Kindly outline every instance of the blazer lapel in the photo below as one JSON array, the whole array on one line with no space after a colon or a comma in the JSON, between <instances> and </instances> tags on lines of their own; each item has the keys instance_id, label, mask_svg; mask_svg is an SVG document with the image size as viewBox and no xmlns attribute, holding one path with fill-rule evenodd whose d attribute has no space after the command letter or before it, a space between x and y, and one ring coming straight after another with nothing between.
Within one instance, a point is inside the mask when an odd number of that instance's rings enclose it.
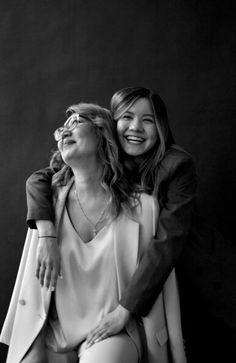
<instances>
[{"instance_id":1,"label":"blazer lapel","mask_svg":"<svg viewBox=\"0 0 236 363\"><path fill-rule=\"evenodd\" d=\"M139 223L135 221L124 215L121 215L117 220L115 224L114 231L114 250L118 282L118 288L119 298L121 297L122 293L127 286L137 266L138 261L139 243Z\"/></svg>"},{"instance_id":2,"label":"blazer lapel","mask_svg":"<svg viewBox=\"0 0 236 363\"><path fill-rule=\"evenodd\" d=\"M65 186L61 186L56 188L56 192L54 192L54 199L55 219L57 229L58 229L63 211L65 207L65 202L70 189L74 181L73 177Z\"/></svg>"}]
</instances>

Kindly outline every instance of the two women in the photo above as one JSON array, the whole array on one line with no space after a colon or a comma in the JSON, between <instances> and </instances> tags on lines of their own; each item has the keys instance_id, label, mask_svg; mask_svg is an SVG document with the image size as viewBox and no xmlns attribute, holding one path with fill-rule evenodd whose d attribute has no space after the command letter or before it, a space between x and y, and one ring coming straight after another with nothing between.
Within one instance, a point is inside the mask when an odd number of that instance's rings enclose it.
<instances>
[{"instance_id":1,"label":"two women","mask_svg":"<svg viewBox=\"0 0 236 363\"><path fill-rule=\"evenodd\" d=\"M143 306L140 299L134 302L149 310L148 316L141 321L135 312L125 306L133 303L130 299L129 284L135 284L136 273L140 274L139 268L145 268L145 257L156 258L149 251L156 248L153 237L156 232L158 209L152 196L141 192L152 191L156 171L145 173L140 181L126 179L118 161L118 155L114 137L114 126L108 112L98 106L89 104L79 104L69 108L70 116L63 126L54 132L59 151L53 157L52 164L60 163L60 169L53 177L52 183L55 217L56 235L48 234L41 219L37 218L38 231L29 230L9 311L2 333L1 340L9 345L8 362L35 362L35 350L37 354L37 362L76 362L79 355L79 362L139 362L147 352L150 362L168 362L168 350L172 349L174 361L183 363L185 358L182 342L178 301L174 272L167 271L165 278L169 277L159 296L150 287L146 290L145 285L150 285L150 280L143 281L143 285L136 294L143 294L144 290L149 291L149 306ZM120 143L139 160L138 144L145 154L156 155L156 144L164 147L165 139L156 125L159 124L155 110L147 97L143 96L132 100L132 105L126 107L120 115L117 126ZM58 280L55 291L41 289L33 274L36 267L36 256L42 245L47 246L47 240L54 241L57 235L57 251L60 256L60 272L63 278ZM50 280L54 268L38 257L37 270L42 286L46 275ZM152 268L147 267L148 279L156 262L154 259ZM130 118L135 120L136 126L129 126ZM170 344L168 349L168 334L170 339Z\"/></svg>"},{"instance_id":2,"label":"two women","mask_svg":"<svg viewBox=\"0 0 236 363\"><path fill-rule=\"evenodd\" d=\"M235 336L236 327L235 290L235 265L236 252L232 243L194 215L191 222L196 190L196 178L194 165L190 155L175 145L168 125L166 108L159 96L150 90L140 87L129 87L116 92L112 99L111 106L112 115L115 120L120 157L127 179L138 186L155 195L159 204L159 218L157 222L155 238L153 238L144 253L135 272L119 298L119 304L137 317L144 317L149 313L163 286L170 271L179 259L178 273L181 278L180 287L183 292L183 304L182 314L184 319L186 347L189 361L207 363L213 359L217 362L226 359L234 349L235 344L230 342ZM51 167L34 173L27 181L28 223L31 228L36 228L46 237L38 240L37 247L37 256L36 273L42 285L55 289L57 279L60 274L60 255L57 241L53 224L54 218L51 184L52 175L62 167L61 160L55 159ZM95 329L87 337L89 346L101 338L100 329L108 336L116 334L124 327L125 321L121 311L115 310L104 317ZM143 148L148 134L149 121L144 118L151 110L137 109L136 102L143 98L148 101L155 119L157 134L157 140L150 150Z\"/></svg>"}]
</instances>

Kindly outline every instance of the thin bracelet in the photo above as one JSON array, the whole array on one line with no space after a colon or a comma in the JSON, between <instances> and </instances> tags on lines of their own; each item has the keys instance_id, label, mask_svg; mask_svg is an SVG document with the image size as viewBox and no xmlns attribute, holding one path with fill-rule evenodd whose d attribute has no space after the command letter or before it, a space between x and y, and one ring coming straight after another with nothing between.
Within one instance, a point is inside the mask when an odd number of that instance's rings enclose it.
<instances>
[{"instance_id":1,"label":"thin bracelet","mask_svg":"<svg viewBox=\"0 0 236 363\"><path fill-rule=\"evenodd\" d=\"M55 236L50 236L46 235L44 236L38 236L39 240L41 238L58 238Z\"/></svg>"}]
</instances>

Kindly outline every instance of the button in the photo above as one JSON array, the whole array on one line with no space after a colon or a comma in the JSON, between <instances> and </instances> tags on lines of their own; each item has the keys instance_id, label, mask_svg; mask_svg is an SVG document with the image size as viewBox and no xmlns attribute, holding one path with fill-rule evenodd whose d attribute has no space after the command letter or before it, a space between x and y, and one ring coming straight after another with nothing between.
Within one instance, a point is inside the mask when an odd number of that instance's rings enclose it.
<instances>
[{"instance_id":1,"label":"button","mask_svg":"<svg viewBox=\"0 0 236 363\"><path fill-rule=\"evenodd\" d=\"M45 318L39 313L36 315L41 319L43 320Z\"/></svg>"},{"instance_id":2,"label":"button","mask_svg":"<svg viewBox=\"0 0 236 363\"><path fill-rule=\"evenodd\" d=\"M26 305L26 301L24 299L20 299L19 302L19 304L23 306Z\"/></svg>"}]
</instances>

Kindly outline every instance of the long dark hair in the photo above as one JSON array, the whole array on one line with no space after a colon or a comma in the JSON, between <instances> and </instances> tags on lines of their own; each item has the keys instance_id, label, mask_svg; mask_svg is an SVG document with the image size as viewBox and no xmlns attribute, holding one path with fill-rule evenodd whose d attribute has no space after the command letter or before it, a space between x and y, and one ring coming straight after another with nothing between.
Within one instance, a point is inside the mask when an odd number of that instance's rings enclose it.
<instances>
[{"instance_id":1,"label":"long dark hair","mask_svg":"<svg viewBox=\"0 0 236 363\"><path fill-rule=\"evenodd\" d=\"M169 127L167 111L165 104L159 95L151 90L143 87L127 87L116 92L112 97L110 106L113 119L116 123L119 119L135 102L141 98L146 98L149 100L153 110L156 128L157 129L158 137L157 143L147 152L140 157L129 157L125 152L121 152L122 160L126 168L128 174L131 175L135 169L140 178L141 189L142 188L147 191L150 190L157 194L156 185L157 187L157 174L160 163L164 156L166 151L175 142Z\"/></svg>"}]
</instances>

